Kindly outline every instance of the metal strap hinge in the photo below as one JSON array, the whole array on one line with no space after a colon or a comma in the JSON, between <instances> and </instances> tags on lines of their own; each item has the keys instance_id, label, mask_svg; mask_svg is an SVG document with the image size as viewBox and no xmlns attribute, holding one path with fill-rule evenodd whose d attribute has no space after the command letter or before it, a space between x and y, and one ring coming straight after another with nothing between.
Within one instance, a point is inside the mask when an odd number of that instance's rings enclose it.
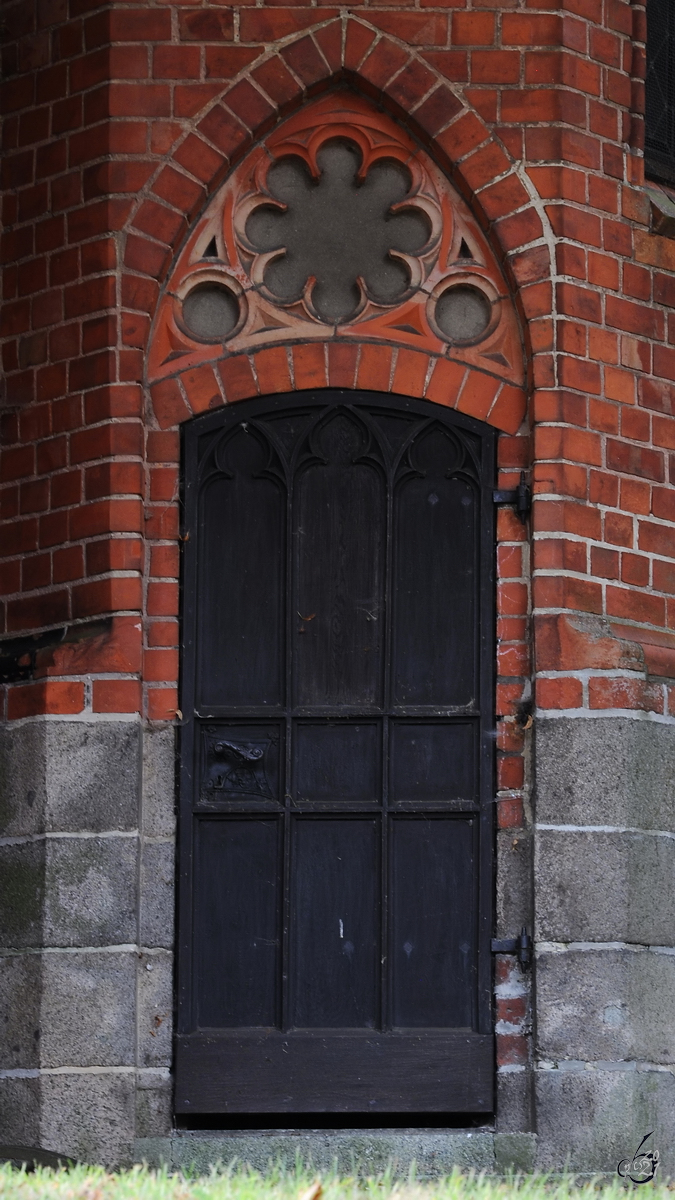
<instances>
[{"instance_id":1,"label":"metal strap hinge","mask_svg":"<svg viewBox=\"0 0 675 1200\"><path fill-rule=\"evenodd\" d=\"M530 968L532 962L533 948L532 940L527 931L526 926L523 926L520 934L517 938L497 939L491 939L491 949L492 953L516 954L522 969Z\"/></svg>"},{"instance_id":2,"label":"metal strap hinge","mask_svg":"<svg viewBox=\"0 0 675 1200\"><path fill-rule=\"evenodd\" d=\"M532 497L531 490L526 482L524 470L521 474L518 487L514 489L494 489L493 494L493 500L495 504L501 504L514 505L520 519L523 523L531 511Z\"/></svg>"}]
</instances>

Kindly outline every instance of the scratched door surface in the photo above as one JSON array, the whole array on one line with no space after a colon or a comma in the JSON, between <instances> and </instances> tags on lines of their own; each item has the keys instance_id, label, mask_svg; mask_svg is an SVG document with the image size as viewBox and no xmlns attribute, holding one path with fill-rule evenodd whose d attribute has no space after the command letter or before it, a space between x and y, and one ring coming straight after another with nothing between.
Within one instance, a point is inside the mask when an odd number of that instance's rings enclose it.
<instances>
[{"instance_id":1,"label":"scratched door surface","mask_svg":"<svg viewBox=\"0 0 675 1200\"><path fill-rule=\"evenodd\" d=\"M368 393L319 391L246 402L197 419L186 428L184 450L183 697L179 944L179 1010L176 1106L179 1113L361 1113L488 1112L492 1109L493 1063L490 1010L493 591L493 433L488 427L427 402Z\"/></svg>"}]
</instances>

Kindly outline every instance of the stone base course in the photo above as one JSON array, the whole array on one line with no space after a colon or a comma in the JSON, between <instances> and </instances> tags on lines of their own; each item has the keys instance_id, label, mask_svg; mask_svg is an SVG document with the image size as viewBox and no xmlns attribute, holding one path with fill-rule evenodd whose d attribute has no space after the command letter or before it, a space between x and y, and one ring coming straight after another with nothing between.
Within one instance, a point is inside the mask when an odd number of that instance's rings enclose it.
<instances>
[{"instance_id":1,"label":"stone base course","mask_svg":"<svg viewBox=\"0 0 675 1200\"><path fill-rule=\"evenodd\" d=\"M255 1132L174 1133L170 1138L138 1139L134 1148L138 1160L172 1169L189 1168L206 1171L213 1165L247 1164L260 1172L276 1166L293 1171L298 1163L308 1172L330 1173L334 1170L346 1175L375 1176L390 1171L394 1177L436 1178L449 1174L454 1168L492 1173L511 1170L530 1171L534 1163L536 1139L532 1134L496 1135L490 1130L453 1131L441 1130L342 1129L338 1130L263 1130Z\"/></svg>"},{"instance_id":2,"label":"stone base course","mask_svg":"<svg viewBox=\"0 0 675 1200\"><path fill-rule=\"evenodd\" d=\"M0 855L0 1144L47 1149L85 1161L122 1165L133 1162L135 1136L166 1135L171 1129L170 1065L172 1056L175 780L173 728L143 726L136 720L67 721L38 719L0 728L0 794L5 819Z\"/></svg>"}]
</instances>

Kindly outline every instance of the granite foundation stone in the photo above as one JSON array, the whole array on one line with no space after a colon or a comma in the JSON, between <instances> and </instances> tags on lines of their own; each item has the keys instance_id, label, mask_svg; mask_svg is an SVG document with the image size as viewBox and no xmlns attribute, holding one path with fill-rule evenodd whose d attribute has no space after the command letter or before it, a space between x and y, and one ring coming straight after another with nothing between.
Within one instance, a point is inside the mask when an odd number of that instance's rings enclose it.
<instances>
[{"instance_id":1,"label":"granite foundation stone","mask_svg":"<svg viewBox=\"0 0 675 1200\"><path fill-rule=\"evenodd\" d=\"M636 832L556 831L539 829L538 833L535 868L537 889L536 936L538 941L574 941L623 942L672 946L675 938L675 839Z\"/></svg>"},{"instance_id":2,"label":"granite foundation stone","mask_svg":"<svg viewBox=\"0 0 675 1200\"><path fill-rule=\"evenodd\" d=\"M278 1131L193 1133L180 1131L165 1139L139 1139L136 1144L136 1158L153 1166L166 1166L206 1172L214 1165L230 1166L237 1163L263 1172L275 1166L294 1171L298 1164L308 1172L330 1173L335 1170L343 1174L371 1176L390 1171L394 1177L432 1178L448 1174L454 1169L493 1172L495 1167L494 1135L490 1131L398 1130L341 1130Z\"/></svg>"},{"instance_id":3,"label":"granite foundation stone","mask_svg":"<svg viewBox=\"0 0 675 1200\"><path fill-rule=\"evenodd\" d=\"M56 952L43 955L41 1022L41 1065L48 1068L72 1066L87 1067L112 1066L132 1066L135 1060L136 958L134 953L62 953Z\"/></svg>"},{"instance_id":4,"label":"granite foundation stone","mask_svg":"<svg viewBox=\"0 0 675 1200\"><path fill-rule=\"evenodd\" d=\"M153 953L139 952L136 961L138 984L137 998L138 1008L138 1064L142 1067L170 1067L172 1058L173 1004L173 955L168 951L154 951Z\"/></svg>"},{"instance_id":5,"label":"granite foundation stone","mask_svg":"<svg viewBox=\"0 0 675 1200\"><path fill-rule=\"evenodd\" d=\"M26 1077L0 1077L0 1141L6 1145L39 1147L41 1143L41 1078L35 1073Z\"/></svg>"},{"instance_id":6,"label":"granite foundation stone","mask_svg":"<svg viewBox=\"0 0 675 1200\"><path fill-rule=\"evenodd\" d=\"M541 1070L536 1072L538 1131L536 1165L538 1169L560 1171L564 1166L577 1173L607 1173L615 1176L619 1161L632 1155L646 1134L653 1130L652 1148L658 1149L661 1157L660 1178L675 1177L675 1077L672 1073L646 1068L640 1070L637 1064L621 1064L619 1069L598 1062L593 1069L561 1070Z\"/></svg>"},{"instance_id":7,"label":"granite foundation stone","mask_svg":"<svg viewBox=\"0 0 675 1200\"><path fill-rule=\"evenodd\" d=\"M539 1051L544 1058L596 1060L638 1060L663 1064L675 1064L675 956L644 951L599 950L539 955L537 966L537 1028Z\"/></svg>"},{"instance_id":8,"label":"granite foundation stone","mask_svg":"<svg viewBox=\"0 0 675 1200\"><path fill-rule=\"evenodd\" d=\"M40 1143L43 1148L69 1155L83 1162L97 1162L112 1166L124 1166L132 1163L135 1131L135 1100L136 1082L135 1071L121 1073L43 1074L41 1081L41 1102Z\"/></svg>"},{"instance_id":9,"label":"granite foundation stone","mask_svg":"<svg viewBox=\"0 0 675 1200\"><path fill-rule=\"evenodd\" d=\"M175 849L173 841L151 842L145 841L142 848L140 898L140 944L146 946L160 946L169 949L173 946L174 932L175 885Z\"/></svg>"},{"instance_id":10,"label":"granite foundation stone","mask_svg":"<svg viewBox=\"0 0 675 1200\"><path fill-rule=\"evenodd\" d=\"M36 1069L40 1064L42 974L42 956L38 954L9 954L0 956L0 1070Z\"/></svg>"},{"instance_id":11,"label":"granite foundation stone","mask_svg":"<svg viewBox=\"0 0 675 1200\"><path fill-rule=\"evenodd\" d=\"M51 837L47 843L45 884L44 923L44 945L49 946L104 946L134 943L137 939L137 872L138 838L112 835L108 837Z\"/></svg>"},{"instance_id":12,"label":"granite foundation stone","mask_svg":"<svg viewBox=\"0 0 675 1200\"><path fill-rule=\"evenodd\" d=\"M538 822L583 825L619 825L644 829L673 830L673 780L675 776L675 732L672 726L642 719L596 717L592 719L538 719L535 724L536 778L536 814Z\"/></svg>"}]
</instances>

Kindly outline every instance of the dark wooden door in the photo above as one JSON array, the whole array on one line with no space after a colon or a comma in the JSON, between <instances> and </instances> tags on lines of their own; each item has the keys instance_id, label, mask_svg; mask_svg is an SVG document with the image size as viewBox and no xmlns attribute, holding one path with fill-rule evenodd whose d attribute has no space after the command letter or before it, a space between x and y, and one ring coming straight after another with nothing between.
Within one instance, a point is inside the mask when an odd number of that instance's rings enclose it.
<instances>
[{"instance_id":1,"label":"dark wooden door","mask_svg":"<svg viewBox=\"0 0 675 1200\"><path fill-rule=\"evenodd\" d=\"M179 1113L359 1113L490 1112L493 1092L489 945L491 910L493 762L493 433L487 426L424 401L366 393L319 391L246 402L197 419L185 429L184 633L179 985L176 1104Z\"/></svg>"}]
</instances>

